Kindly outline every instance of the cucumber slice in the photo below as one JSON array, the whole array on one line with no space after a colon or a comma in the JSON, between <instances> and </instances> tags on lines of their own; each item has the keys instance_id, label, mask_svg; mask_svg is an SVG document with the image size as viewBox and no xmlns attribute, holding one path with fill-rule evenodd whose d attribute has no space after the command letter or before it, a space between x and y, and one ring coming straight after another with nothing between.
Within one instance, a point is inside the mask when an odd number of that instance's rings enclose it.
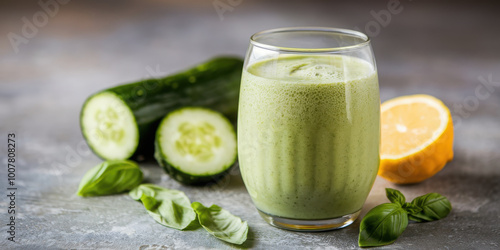
<instances>
[{"instance_id":1,"label":"cucumber slice","mask_svg":"<svg viewBox=\"0 0 500 250\"><path fill-rule=\"evenodd\" d=\"M133 113L128 106L119 96L112 92L101 92L91 97L84 105L81 116L81 121L82 131L90 147L97 154L102 158L112 160L128 159L133 155L139 142L139 132L135 118Z\"/></svg>"},{"instance_id":2,"label":"cucumber slice","mask_svg":"<svg viewBox=\"0 0 500 250\"><path fill-rule=\"evenodd\" d=\"M155 158L168 174L178 181L185 184L202 184L215 181L224 175L234 164L237 157L236 134L229 120L220 113L208 109L195 107L182 108L170 113L163 119L158 128L155 143Z\"/></svg>"}]
</instances>

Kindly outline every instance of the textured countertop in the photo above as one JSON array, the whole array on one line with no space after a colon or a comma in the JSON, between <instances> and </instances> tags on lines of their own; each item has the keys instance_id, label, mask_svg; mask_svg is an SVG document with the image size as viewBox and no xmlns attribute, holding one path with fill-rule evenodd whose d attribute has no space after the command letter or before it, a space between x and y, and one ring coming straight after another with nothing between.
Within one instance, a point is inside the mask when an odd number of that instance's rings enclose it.
<instances>
[{"instance_id":1,"label":"textured countertop","mask_svg":"<svg viewBox=\"0 0 500 250\"><path fill-rule=\"evenodd\" d=\"M429 192L438 192L448 197L454 208L446 219L429 223L411 224L396 242L385 249L500 249L500 42L498 4L483 2L460 2L400 1L398 11L389 12L388 1L344 2L286 1L269 3L262 1L155 1L110 1L106 4L95 1L61 2L45 10L34 1L32 5L16 5L12 2L2 4L0 11L0 158L4 167L0 167L0 249L49 249L141 249L232 248L236 247L213 238L202 229L183 232L164 227L153 221L139 203L124 195L83 199L75 195L79 181L86 171L102 161L89 151L80 133L78 121L81 105L87 96L101 89L118 84L174 72L219 54L244 55L250 34L264 29L287 26L311 25L356 28L369 33L377 60L382 101L400 95L423 93L437 96L451 109L455 125L455 158L436 176L419 184L406 186L396 186L378 177L362 211L362 216L374 206L387 201L384 194L384 187L398 188L410 199ZM183 190L192 201L220 205L248 222L250 229L248 241L242 246L259 249L346 249L357 248L358 221L345 229L319 233L300 233L281 230L267 225L254 208L236 168L221 185L206 187L184 187L168 177L155 163L142 164L147 181L171 188ZM16 134L16 243L8 241L8 206L7 137L10 132ZM486 92L477 92L483 85L490 81ZM25 28L32 22L34 29Z\"/></svg>"}]
</instances>

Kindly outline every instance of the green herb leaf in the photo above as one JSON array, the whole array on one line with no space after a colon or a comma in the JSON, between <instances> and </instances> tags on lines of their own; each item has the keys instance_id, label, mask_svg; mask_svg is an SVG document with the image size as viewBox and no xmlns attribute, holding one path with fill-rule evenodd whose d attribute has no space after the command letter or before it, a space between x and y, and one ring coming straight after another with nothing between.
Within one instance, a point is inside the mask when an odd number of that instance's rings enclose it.
<instances>
[{"instance_id":1,"label":"green herb leaf","mask_svg":"<svg viewBox=\"0 0 500 250\"><path fill-rule=\"evenodd\" d=\"M410 215L409 214L408 219L416 222L425 222L425 221L419 218L412 216L414 215Z\"/></svg>"},{"instance_id":2,"label":"green herb leaf","mask_svg":"<svg viewBox=\"0 0 500 250\"><path fill-rule=\"evenodd\" d=\"M140 199L147 211L148 210L152 210L156 208L159 204L161 202L159 202L153 197L149 196L143 193Z\"/></svg>"},{"instance_id":3,"label":"green herb leaf","mask_svg":"<svg viewBox=\"0 0 500 250\"><path fill-rule=\"evenodd\" d=\"M402 206L405 204L406 200L404 195L399 191L394 189L388 188L386 188L386 195L389 200L393 203L396 203L401 205Z\"/></svg>"},{"instance_id":4,"label":"green herb leaf","mask_svg":"<svg viewBox=\"0 0 500 250\"><path fill-rule=\"evenodd\" d=\"M450 212L452 208L451 204L447 198L437 193L430 193L425 195L415 198L411 203L418 207L422 209L420 212L412 214L409 217L411 220L419 222L429 221L433 221L441 219L447 216Z\"/></svg>"},{"instance_id":5,"label":"green herb leaf","mask_svg":"<svg viewBox=\"0 0 500 250\"><path fill-rule=\"evenodd\" d=\"M248 231L248 227L247 222L243 222L239 217L233 215L227 211L216 205L212 205L209 209L198 202L191 203L191 205L198 215L199 222L209 233L222 240L235 244L241 244L245 242L247 238Z\"/></svg>"},{"instance_id":6,"label":"green herb leaf","mask_svg":"<svg viewBox=\"0 0 500 250\"><path fill-rule=\"evenodd\" d=\"M81 180L77 194L81 196L95 196L116 194L133 189L141 183L143 179L143 173L135 162L124 160L112 160L110 161L106 161L96 166L88 171Z\"/></svg>"},{"instance_id":7,"label":"green herb leaf","mask_svg":"<svg viewBox=\"0 0 500 250\"><path fill-rule=\"evenodd\" d=\"M141 201L145 207L149 215L153 217L153 219L162 225L180 230L186 229L192 222L196 220L196 214L191 207L191 203L188 197L181 191L168 189L151 184L143 184L128 193L133 199Z\"/></svg>"},{"instance_id":8,"label":"green herb leaf","mask_svg":"<svg viewBox=\"0 0 500 250\"><path fill-rule=\"evenodd\" d=\"M409 215L411 215L419 213L421 210L422 212L422 208L419 207L411 203L406 202L403 206L402 206Z\"/></svg>"},{"instance_id":9,"label":"green herb leaf","mask_svg":"<svg viewBox=\"0 0 500 250\"><path fill-rule=\"evenodd\" d=\"M360 230L358 242L359 246L362 247L381 246L393 243L402 233L406 228L408 224L408 216L406 211L399 204L391 203L386 203L377 206L368 212L362 220L360 226Z\"/></svg>"}]
</instances>

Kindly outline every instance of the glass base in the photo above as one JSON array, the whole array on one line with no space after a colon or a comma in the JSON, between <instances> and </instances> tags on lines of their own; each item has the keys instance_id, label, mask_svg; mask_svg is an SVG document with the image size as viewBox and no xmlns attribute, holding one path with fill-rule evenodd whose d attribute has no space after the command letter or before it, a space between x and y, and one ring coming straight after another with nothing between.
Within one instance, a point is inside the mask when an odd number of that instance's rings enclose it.
<instances>
[{"instance_id":1,"label":"glass base","mask_svg":"<svg viewBox=\"0 0 500 250\"><path fill-rule=\"evenodd\" d=\"M293 219L275 216L266 213L258 210L262 218L269 224L278 228L295 231L309 232L316 231L325 231L344 228L348 226L354 222L360 214L361 209L351 214L344 215L344 216L331 219L317 220L311 220Z\"/></svg>"}]
</instances>

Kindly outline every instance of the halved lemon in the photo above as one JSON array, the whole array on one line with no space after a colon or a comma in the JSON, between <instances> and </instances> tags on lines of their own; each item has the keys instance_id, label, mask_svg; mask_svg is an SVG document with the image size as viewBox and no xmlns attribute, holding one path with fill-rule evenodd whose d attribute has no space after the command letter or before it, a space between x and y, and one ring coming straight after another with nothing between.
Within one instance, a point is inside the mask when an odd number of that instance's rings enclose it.
<instances>
[{"instance_id":1,"label":"halved lemon","mask_svg":"<svg viewBox=\"0 0 500 250\"><path fill-rule=\"evenodd\" d=\"M414 95L410 96L404 96L392 99L385 102L381 105L381 161L378 175L394 183L401 184L418 183L434 175L442 169L446 163L453 159L453 123L449 109L437 98L427 95Z\"/></svg>"}]
</instances>

